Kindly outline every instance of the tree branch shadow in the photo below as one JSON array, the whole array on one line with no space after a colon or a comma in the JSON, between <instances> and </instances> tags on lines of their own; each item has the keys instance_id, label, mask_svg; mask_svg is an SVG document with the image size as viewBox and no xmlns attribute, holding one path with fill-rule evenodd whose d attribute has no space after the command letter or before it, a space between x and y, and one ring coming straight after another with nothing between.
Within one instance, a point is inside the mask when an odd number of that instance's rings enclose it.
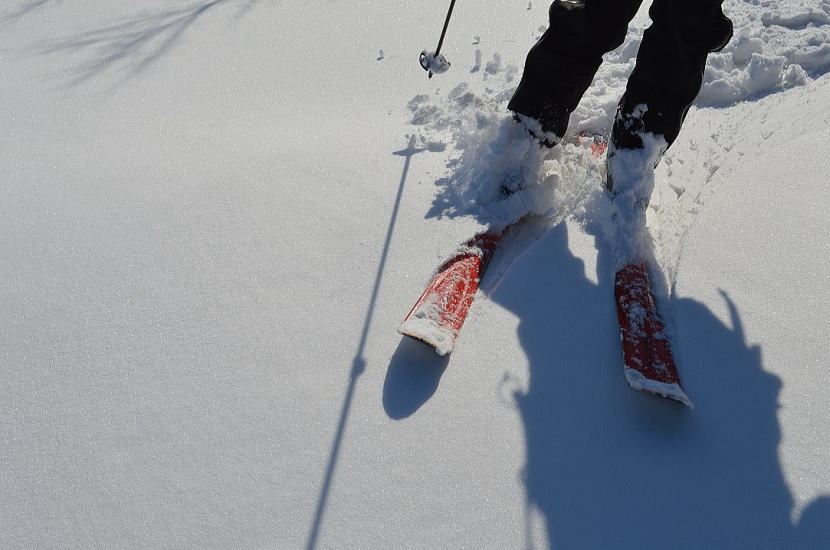
<instances>
[{"instance_id":1,"label":"tree branch shadow","mask_svg":"<svg viewBox=\"0 0 830 550\"><path fill-rule=\"evenodd\" d=\"M259 0L204 0L182 7L177 7L158 12L144 11L134 16L118 20L107 26L83 32L67 38L42 41L35 46L35 53L42 55L60 53L86 53L90 58L68 69L69 75L68 87L76 87L104 73L121 73L120 82L137 76L168 53L182 38L185 33L207 14L220 6L237 4L236 20L248 14ZM38 0L36 4L41 5L54 0Z\"/></svg>"},{"instance_id":2,"label":"tree branch shadow","mask_svg":"<svg viewBox=\"0 0 830 550\"><path fill-rule=\"evenodd\" d=\"M45 7L50 4L57 4L61 2L61 0L29 0L31 1L24 2L18 7L7 14L0 16L0 28L3 28L16 22L27 15Z\"/></svg>"},{"instance_id":3,"label":"tree branch shadow","mask_svg":"<svg viewBox=\"0 0 830 550\"><path fill-rule=\"evenodd\" d=\"M244 0L239 7L235 16L235 20L239 20L248 14L260 0Z\"/></svg>"}]
</instances>

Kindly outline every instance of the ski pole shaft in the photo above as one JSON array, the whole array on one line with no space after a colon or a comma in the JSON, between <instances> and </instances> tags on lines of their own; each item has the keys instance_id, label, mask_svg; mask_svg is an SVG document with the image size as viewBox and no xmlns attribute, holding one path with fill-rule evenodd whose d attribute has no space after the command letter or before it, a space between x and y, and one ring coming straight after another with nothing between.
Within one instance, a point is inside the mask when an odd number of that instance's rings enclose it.
<instances>
[{"instance_id":1,"label":"ski pole shaft","mask_svg":"<svg viewBox=\"0 0 830 550\"><path fill-rule=\"evenodd\" d=\"M455 0L451 0L447 15L444 24L439 40L438 45L436 49L436 56L440 53L443 43L448 26L449 22L451 18L455 2Z\"/></svg>"},{"instance_id":2,"label":"ski pole shaft","mask_svg":"<svg viewBox=\"0 0 830 550\"><path fill-rule=\"evenodd\" d=\"M441 50L445 36L452 14L455 3L455 0L451 0L446 18L443 27L436 50L435 55L437 57ZM432 71L429 71L429 78L432 78L433 74Z\"/></svg>"}]
</instances>

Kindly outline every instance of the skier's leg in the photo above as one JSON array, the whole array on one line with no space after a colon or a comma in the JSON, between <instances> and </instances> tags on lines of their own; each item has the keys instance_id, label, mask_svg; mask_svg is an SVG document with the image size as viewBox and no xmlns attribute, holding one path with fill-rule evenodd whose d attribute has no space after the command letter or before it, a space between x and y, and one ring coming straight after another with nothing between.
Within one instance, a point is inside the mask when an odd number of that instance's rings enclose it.
<instances>
[{"instance_id":1,"label":"skier's leg","mask_svg":"<svg viewBox=\"0 0 830 550\"><path fill-rule=\"evenodd\" d=\"M556 0L549 10L550 26L539 41L529 52L521 81L507 108L514 112L537 120L544 135L540 137L546 145L552 146L566 131L569 117L590 84L602 60L603 54L616 48L623 42L629 22L637 12L642 0Z\"/></svg>"},{"instance_id":2,"label":"skier's leg","mask_svg":"<svg viewBox=\"0 0 830 550\"><path fill-rule=\"evenodd\" d=\"M664 152L675 140L690 106L700 90L707 56L725 46L731 36L733 26L720 9L722 0L654 0L649 13L653 23L645 32L638 54L635 67L629 80L615 119L607 159L608 166L607 185L613 196L619 232L619 252L627 259L643 258L646 254L641 250L627 249L635 244L648 242L640 237L645 226L645 208L649 202L654 184L654 168Z\"/></svg>"},{"instance_id":3,"label":"skier's leg","mask_svg":"<svg viewBox=\"0 0 830 550\"><path fill-rule=\"evenodd\" d=\"M653 133L664 138L667 147L675 141L689 108L700 90L706 61L708 54L723 48L732 36L732 22L725 17L721 8L722 0L654 0L649 12L653 24L645 31L637 58L635 68L629 79L624 97L621 101L612 134L612 145L618 148L642 148L639 132Z\"/></svg>"}]
</instances>

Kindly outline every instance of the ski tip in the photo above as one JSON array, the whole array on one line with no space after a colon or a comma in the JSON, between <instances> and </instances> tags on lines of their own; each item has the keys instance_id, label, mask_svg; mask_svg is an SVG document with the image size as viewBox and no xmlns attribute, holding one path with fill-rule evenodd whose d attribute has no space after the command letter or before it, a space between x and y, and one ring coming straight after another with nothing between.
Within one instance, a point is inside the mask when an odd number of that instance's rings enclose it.
<instances>
[{"instance_id":1,"label":"ski tip","mask_svg":"<svg viewBox=\"0 0 830 550\"><path fill-rule=\"evenodd\" d=\"M681 387L679 383L669 383L653 380L645 377L638 371L634 369L626 367L625 372L626 379L630 387L636 390L653 395L673 400L681 403L694 410L694 404Z\"/></svg>"},{"instance_id":2,"label":"ski tip","mask_svg":"<svg viewBox=\"0 0 830 550\"><path fill-rule=\"evenodd\" d=\"M411 318L404 321L398 328L398 333L402 335L415 339L434 348L435 352L440 356L446 355L452 351L454 346L455 336L451 331L443 330L426 320L414 318Z\"/></svg>"}]
</instances>

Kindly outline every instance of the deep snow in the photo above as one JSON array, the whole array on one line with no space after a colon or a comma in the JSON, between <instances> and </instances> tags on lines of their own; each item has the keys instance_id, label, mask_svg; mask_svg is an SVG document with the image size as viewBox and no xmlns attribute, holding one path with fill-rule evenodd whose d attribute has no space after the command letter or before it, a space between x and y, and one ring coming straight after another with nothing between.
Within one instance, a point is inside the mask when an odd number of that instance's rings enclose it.
<instances>
[{"instance_id":1,"label":"deep snow","mask_svg":"<svg viewBox=\"0 0 830 550\"><path fill-rule=\"evenodd\" d=\"M725 10L736 23L736 39L710 60L698 105L657 171L648 217L654 253L666 276L662 302L672 313L679 368L695 410L629 390L623 377L610 278L612 258L601 168L575 140L521 167L535 184L511 203L487 202L489 166L505 166L505 105L519 78L525 53L546 23L545 3L458 4L443 50L453 67L430 80L418 64L418 52L434 47L447 5L442 1L267 2L263 0L121 0L85 5L57 0L11 0L0 6L0 298L0 548L170 547L383 548L827 548L830 544L830 420L825 319L830 315L827 175L830 170L830 1L726 0ZM487 275L453 355L443 358L394 331L439 263L475 232L529 209L549 215L511 238ZM648 19L642 10L622 47L610 55L571 121L570 137L582 130L606 131Z\"/></svg>"}]
</instances>

